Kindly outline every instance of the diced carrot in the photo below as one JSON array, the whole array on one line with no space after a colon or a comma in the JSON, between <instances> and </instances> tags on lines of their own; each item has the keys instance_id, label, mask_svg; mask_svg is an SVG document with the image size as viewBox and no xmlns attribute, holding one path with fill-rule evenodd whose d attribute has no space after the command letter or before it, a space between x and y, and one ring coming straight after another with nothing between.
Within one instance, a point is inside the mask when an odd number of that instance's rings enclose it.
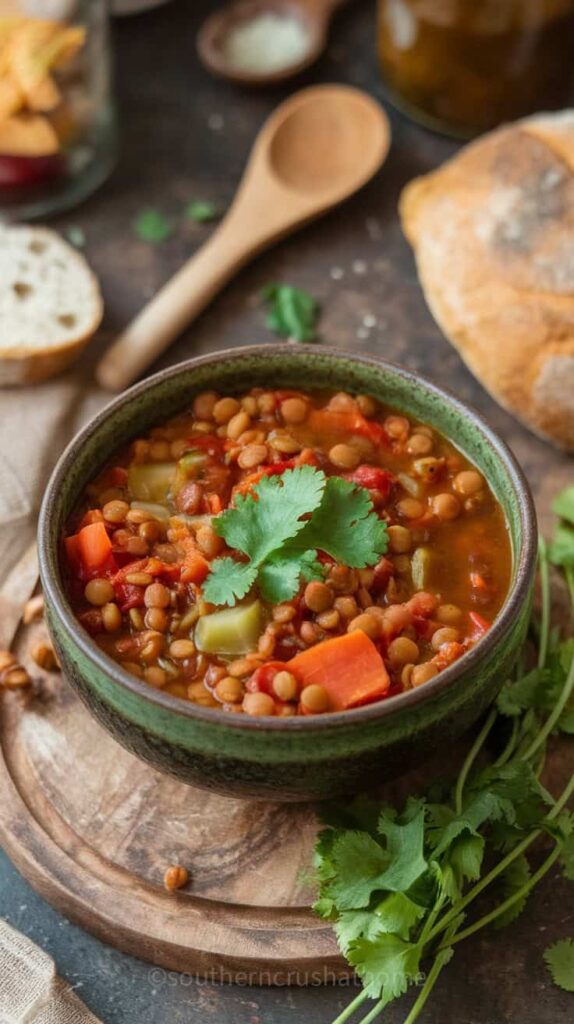
<instances>
[{"instance_id":1,"label":"diced carrot","mask_svg":"<svg viewBox=\"0 0 574 1024\"><path fill-rule=\"evenodd\" d=\"M478 572L474 571L470 573L470 580L472 588L477 591L484 593L488 592L489 586L483 575Z\"/></svg>"},{"instance_id":2,"label":"diced carrot","mask_svg":"<svg viewBox=\"0 0 574 1024\"><path fill-rule=\"evenodd\" d=\"M303 687L313 684L320 684L328 692L332 708L337 711L360 706L382 698L387 694L390 684L390 679L380 654L371 640L359 629L341 636L324 641L302 652L289 661L287 665L301 682Z\"/></svg>"},{"instance_id":3,"label":"diced carrot","mask_svg":"<svg viewBox=\"0 0 574 1024\"><path fill-rule=\"evenodd\" d=\"M112 545L103 522L97 521L83 526L78 533L65 539L66 552L72 568L86 576L102 570L116 568L112 555Z\"/></svg>"},{"instance_id":4,"label":"diced carrot","mask_svg":"<svg viewBox=\"0 0 574 1024\"><path fill-rule=\"evenodd\" d=\"M212 515L218 515L222 511L223 505L221 497L217 494L213 493L208 496L208 500L210 511Z\"/></svg>"}]
</instances>

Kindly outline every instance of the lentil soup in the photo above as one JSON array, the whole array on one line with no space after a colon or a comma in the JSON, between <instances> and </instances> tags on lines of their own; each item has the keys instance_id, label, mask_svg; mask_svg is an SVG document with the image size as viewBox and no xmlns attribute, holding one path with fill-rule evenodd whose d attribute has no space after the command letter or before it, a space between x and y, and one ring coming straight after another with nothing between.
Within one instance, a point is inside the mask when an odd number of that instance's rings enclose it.
<instances>
[{"instance_id":1,"label":"lentil soup","mask_svg":"<svg viewBox=\"0 0 574 1024\"><path fill-rule=\"evenodd\" d=\"M504 514L484 478L452 444L432 428L388 408L368 395L254 388L238 397L207 392L197 395L190 410L135 440L87 487L83 504L69 523L63 554L67 587L77 617L98 645L127 671L174 696L230 713L287 716L351 709L426 683L472 648L488 630L504 602L510 583L512 555Z\"/></svg>"}]
</instances>

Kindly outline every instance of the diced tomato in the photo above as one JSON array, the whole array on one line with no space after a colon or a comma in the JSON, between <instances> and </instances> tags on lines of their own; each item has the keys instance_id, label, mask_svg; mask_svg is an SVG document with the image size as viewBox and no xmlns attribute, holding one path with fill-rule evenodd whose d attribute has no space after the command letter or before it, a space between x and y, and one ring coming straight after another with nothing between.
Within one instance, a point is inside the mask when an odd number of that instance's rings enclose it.
<instances>
[{"instance_id":1,"label":"diced tomato","mask_svg":"<svg viewBox=\"0 0 574 1024\"><path fill-rule=\"evenodd\" d=\"M180 579L182 583L193 583L199 585L205 580L210 570L209 563L199 551L190 548L186 553L181 571Z\"/></svg>"},{"instance_id":2,"label":"diced tomato","mask_svg":"<svg viewBox=\"0 0 574 1024\"><path fill-rule=\"evenodd\" d=\"M198 449L205 452L215 458L220 458L225 450L225 439L221 438L216 435L206 434L192 434L188 441L189 449Z\"/></svg>"},{"instance_id":3,"label":"diced tomato","mask_svg":"<svg viewBox=\"0 0 574 1024\"><path fill-rule=\"evenodd\" d=\"M313 684L319 684L327 691L333 710L340 710L360 706L385 697L391 682L380 653L368 636L359 629L348 633L322 642L300 653L287 663L288 668L300 679L303 687Z\"/></svg>"},{"instance_id":4,"label":"diced tomato","mask_svg":"<svg viewBox=\"0 0 574 1024\"><path fill-rule=\"evenodd\" d=\"M336 559L327 553L323 551L319 550L317 553L317 561L324 565L331 566L336 564Z\"/></svg>"},{"instance_id":5,"label":"diced tomato","mask_svg":"<svg viewBox=\"0 0 574 1024\"><path fill-rule=\"evenodd\" d=\"M321 438L339 434L347 438L353 434L365 437L370 440L375 447L390 447L389 438L383 426L373 421L367 420L358 410L348 409L340 410L327 408L321 409L311 409L306 421L306 427Z\"/></svg>"},{"instance_id":6,"label":"diced tomato","mask_svg":"<svg viewBox=\"0 0 574 1024\"><path fill-rule=\"evenodd\" d=\"M246 690L249 692L264 692L275 697L272 687L272 683L275 676L278 672L285 670L285 662L273 661L265 664L256 669L246 684Z\"/></svg>"},{"instance_id":7,"label":"diced tomato","mask_svg":"<svg viewBox=\"0 0 574 1024\"><path fill-rule=\"evenodd\" d=\"M102 615L100 609L92 608L78 614L78 619L90 635L94 636L104 631Z\"/></svg>"},{"instance_id":8,"label":"diced tomato","mask_svg":"<svg viewBox=\"0 0 574 1024\"><path fill-rule=\"evenodd\" d=\"M110 486L122 488L127 486L128 476L127 468L118 466L110 468L109 474Z\"/></svg>"},{"instance_id":9,"label":"diced tomato","mask_svg":"<svg viewBox=\"0 0 574 1024\"><path fill-rule=\"evenodd\" d=\"M483 637L492 624L489 622L477 612L472 611L468 614L471 621L472 627L470 637L475 642Z\"/></svg>"},{"instance_id":10,"label":"diced tomato","mask_svg":"<svg viewBox=\"0 0 574 1024\"><path fill-rule=\"evenodd\" d=\"M222 511L223 505L221 497L217 494L209 494L208 497L208 502L210 511L212 515L218 515Z\"/></svg>"},{"instance_id":11,"label":"diced tomato","mask_svg":"<svg viewBox=\"0 0 574 1024\"><path fill-rule=\"evenodd\" d=\"M465 644L454 641L443 645L437 654L432 658L432 662L440 672L452 664L465 653L467 649Z\"/></svg>"},{"instance_id":12,"label":"diced tomato","mask_svg":"<svg viewBox=\"0 0 574 1024\"><path fill-rule=\"evenodd\" d=\"M145 587L127 583L122 581L113 583L116 601L122 613L129 611L130 608L143 607L145 603L144 599Z\"/></svg>"},{"instance_id":13,"label":"diced tomato","mask_svg":"<svg viewBox=\"0 0 574 1024\"><path fill-rule=\"evenodd\" d=\"M383 499L388 497L394 483L394 478L392 474L383 469L366 464L365 463L352 472L344 474L345 479L369 490L379 490Z\"/></svg>"},{"instance_id":14,"label":"diced tomato","mask_svg":"<svg viewBox=\"0 0 574 1024\"><path fill-rule=\"evenodd\" d=\"M424 591L419 591L413 595L405 605L415 617L429 618L435 611L438 604L438 600L435 595L429 593Z\"/></svg>"}]
</instances>

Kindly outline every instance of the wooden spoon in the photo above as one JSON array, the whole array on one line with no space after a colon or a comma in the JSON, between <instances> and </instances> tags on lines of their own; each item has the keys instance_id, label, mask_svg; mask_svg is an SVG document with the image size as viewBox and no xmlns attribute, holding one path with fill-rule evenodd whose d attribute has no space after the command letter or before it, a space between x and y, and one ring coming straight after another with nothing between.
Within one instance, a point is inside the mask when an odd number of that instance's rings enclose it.
<instances>
[{"instance_id":1,"label":"wooden spoon","mask_svg":"<svg viewBox=\"0 0 574 1024\"><path fill-rule=\"evenodd\" d=\"M326 46L328 29L335 10L348 0L236 0L211 15L205 20L198 34L197 43L199 55L207 69L219 76L243 85L260 86L275 85L304 71L320 57ZM306 38L304 56L273 71L234 67L226 44L232 32L264 14L275 15L297 22Z\"/></svg>"},{"instance_id":2,"label":"wooden spoon","mask_svg":"<svg viewBox=\"0 0 574 1024\"><path fill-rule=\"evenodd\" d=\"M117 391L129 385L153 362L204 308L239 269L262 250L345 199L366 183L382 165L390 145L390 125L382 108L369 95L343 84L308 88L294 95L277 108L259 132L232 207L206 244L175 275L147 305L104 356L96 372L100 385Z\"/></svg>"}]
</instances>

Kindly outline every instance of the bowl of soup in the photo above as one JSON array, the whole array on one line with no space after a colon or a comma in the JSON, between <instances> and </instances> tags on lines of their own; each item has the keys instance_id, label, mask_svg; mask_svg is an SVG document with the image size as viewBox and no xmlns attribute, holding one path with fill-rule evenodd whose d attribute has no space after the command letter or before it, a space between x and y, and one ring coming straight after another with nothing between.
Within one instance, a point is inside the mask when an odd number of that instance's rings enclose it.
<instances>
[{"instance_id":1,"label":"bowl of soup","mask_svg":"<svg viewBox=\"0 0 574 1024\"><path fill-rule=\"evenodd\" d=\"M153 376L116 399L75 438L59 461L45 494L39 532L41 572L50 631L66 677L104 727L139 757L187 782L232 795L289 800L322 798L359 789L403 771L470 727L495 697L525 640L536 561L536 524L530 492L513 455L478 416L452 396L414 374L379 360L329 349L274 345L237 349L195 359Z\"/></svg>"}]
</instances>

